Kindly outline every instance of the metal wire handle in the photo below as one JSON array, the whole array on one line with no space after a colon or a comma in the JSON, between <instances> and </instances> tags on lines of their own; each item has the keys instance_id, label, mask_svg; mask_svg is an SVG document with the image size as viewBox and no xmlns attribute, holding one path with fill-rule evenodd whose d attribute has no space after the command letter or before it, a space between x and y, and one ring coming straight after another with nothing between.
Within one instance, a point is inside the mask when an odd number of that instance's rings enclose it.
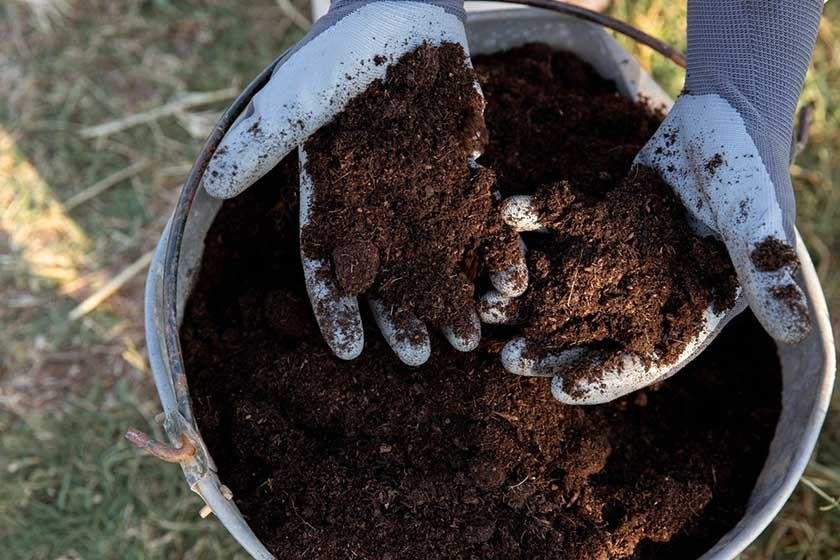
<instances>
[{"instance_id":1,"label":"metal wire handle","mask_svg":"<svg viewBox=\"0 0 840 560\"><path fill-rule=\"evenodd\" d=\"M269 80L275 68L284 58L285 52L263 70L242 92L226 110L210 134L198 156L182 189L171 220L163 267L163 300L164 310L163 335L165 352L169 357L173 386L179 411L189 424L194 424L178 331L176 299L178 276L178 266L187 219L204 173L211 158L224 136L240 113L245 109L252 98ZM558 0L490 0L495 2L525 5L567 15L595 23L627 36L653 49L683 68L686 64L684 55L673 47L626 23L606 15Z\"/></svg>"},{"instance_id":2,"label":"metal wire handle","mask_svg":"<svg viewBox=\"0 0 840 560\"><path fill-rule=\"evenodd\" d=\"M627 23L607 15L558 0L492 0L490 1L509 3L529 6L561 13L594 23L613 30L649 47L658 52L682 68L686 67L686 57L681 51Z\"/></svg>"}]
</instances>

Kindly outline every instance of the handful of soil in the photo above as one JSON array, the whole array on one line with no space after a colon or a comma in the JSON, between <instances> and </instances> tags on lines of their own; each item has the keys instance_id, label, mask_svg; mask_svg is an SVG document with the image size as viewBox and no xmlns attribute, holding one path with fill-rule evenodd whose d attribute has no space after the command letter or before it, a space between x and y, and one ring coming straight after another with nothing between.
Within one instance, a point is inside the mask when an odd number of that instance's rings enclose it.
<instances>
[{"instance_id":1,"label":"handful of soil","mask_svg":"<svg viewBox=\"0 0 840 560\"><path fill-rule=\"evenodd\" d=\"M474 305L474 282L490 252L490 241L496 247L513 247L518 252L516 236L502 225L493 193L494 173L468 161L486 142L482 99L475 87L475 76L460 45L447 43L438 48L425 44L405 56L388 69L386 78L375 82L332 121L311 137L305 145L308 161L306 168L313 181L315 196L311 221L301 232L302 249L307 256L331 261L341 289L350 296L370 290L398 312L409 312L436 327L457 325ZM503 266L496 257L494 266Z\"/></svg>"},{"instance_id":2,"label":"handful of soil","mask_svg":"<svg viewBox=\"0 0 840 560\"><path fill-rule=\"evenodd\" d=\"M633 159L662 121L662 115L645 105L626 99L589 67L569 54L554 52L543 45L531 45L499 55L476 58L475 62L487 101L486 115L492 134L482 163L497 171L499 189L505 194L533 194L540 209L541 222L550 228L548 233L525 234L528 266L531 274L530 288L520 303L519 315L526 318L525 335L540 352L555 352L584 345L606 354L606 366L627 351L648 362L653 355L666 364L676 359L703 326L707 307L722 311L733 306L738 282L724 246L715 240L697 237L687 224L685 209L673 191L652 169L631 168ZM597 376L586 367L579 375Z\"/></svg>"},{"instance_id":3,"label":"handful of soil","mask_svg":"<svg viewBox=\"0 0 840 560\"><path fill-rule=\"evenodd\" d=\"M551 228L550 234L530 236L529 269L534 280L522 303L522 313L530 319L524 333L546 353L583 345L599 350L616 360L626 351L648 361L654 356L664 365L675 361L704 325L704 311L711 306L715 312L723 312L734 304L737 287L737 278L724 245L712 239L696 237L686 221L685 210L672 189L651 169L637 168L603 195L594 195L565 181L540 187L536 196L544 210L543 222Z\"/></svg>"}]
</instances>

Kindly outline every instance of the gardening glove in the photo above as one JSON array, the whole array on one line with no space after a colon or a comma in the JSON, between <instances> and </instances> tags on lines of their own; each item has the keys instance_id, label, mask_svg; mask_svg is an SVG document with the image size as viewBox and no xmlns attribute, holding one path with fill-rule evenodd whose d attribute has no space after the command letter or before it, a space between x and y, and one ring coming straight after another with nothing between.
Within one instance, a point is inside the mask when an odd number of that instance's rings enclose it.
<instances>
[{"instance_id":1,"label":"gardening glove","mask_svg":"<svg viewBox=\"0 0 840 560\"><path fill-rule=\"evenodd\" d=\"M312 200L318 193L305 169L306 155L302 147L308 137L342 111L348 102L376 80L384 78L389 66L424 43L439 45L443 42L459 43L469 53L464 27L463 1L457 0L412 1L338 0L333 2L328 13L314 24L309 33L282 58L270 80L254 97L247 109L226 135L212 158L204 175L203 185L212 196L226 198L235 196L254 183L297 147L300 160L300 224L302 228L311 220ZM329 263L302 256L306 286L317 321L327 343L337 356L343 359L353 359L362 352L364 336L357 298L341 294ZM369 298L373 315L385 338L403 362L413 366L423 364L430 355L429 335L425 325L417 319L407 322L413 326L397 328L390 309L374 298ZM445 336L456 349L466 351L474 349L480 340L480 323L475 310L464 310L472 329L458 335L451 329L444 329ZM491 279L496 288L511 296L524 291L522 276L528 281L524 262L513 269L494 274Z\"/></svg>"},{"instance_id":2,"label":"gardening glove","mask_svg":"<svg viewBox=\"0 0 840 560\"><path fill-rule=\"evenodd\" d=\"M714 235L726 245L741 285L736 306L720 315L708 308L703 328L674 363L645 365L637 356L626 355L617 367L600 373L596 382L581 380L573 387L567 387L561 375L555 375L551 390L557 399L568 404L595 404L607 402L672 376L701 352L733 317L749 306L768 333L782 343L795 343L806 337L810 329L807 300L793 278L798 262L795 255L795 207L789 168L791 158L794 114L816 37L824 0L688 0L688 65L685 89L655 135L637 156L636 164L654 168L678 194L698 235ZM502 352L504 367L517 374L550 376L581 360L589 360L598 369L597 357L585 348L575 348L557 355L533 356L525 339L510 340ZM508 221L523 230L541 227L528 199L522 197L506 202ZM511 303L497 294L486 294L485 315L500 321L509 320Z\"/></svg>"}]
</instances>

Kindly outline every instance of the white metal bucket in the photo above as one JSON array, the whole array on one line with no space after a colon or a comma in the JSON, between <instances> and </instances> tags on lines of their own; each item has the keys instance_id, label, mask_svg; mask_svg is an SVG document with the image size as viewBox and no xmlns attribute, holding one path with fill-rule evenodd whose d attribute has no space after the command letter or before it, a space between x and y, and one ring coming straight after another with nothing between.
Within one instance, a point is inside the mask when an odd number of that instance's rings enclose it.
<instances>
[{"instance_id":1,"label":"white metal bucket","mask_svg":"<svg viewBox=\"0 0 840 560\"><path fill-rule=\"evenodd\" d=\"M827 307L819 281L806 248L800 238L796 248L802 263L799 281L807 294L815 321L812 335L797 345L779 345L783 376L782 411L768 457L751 496L745 515L714 547L702 556L702 560L732 560L771 523L795 488L813 451L828 407L835 374L835 351ZM656 105L670 106L671 101L665 93L623 48L598 26L565 16L530 8L470 14L466 25L472 54L487 54L538 41L575 53L606 77L615 81L624 95L633 98L643 97ZM250 529L217 475L214 464L197 428L182 412L190 403L177 402L171 357L163 340L164 310L164 260L169 230L163 233L148 275L145 296L146 334L150 363L165 415L165 427L173 442L186 433L197 449L194 456L181 464L190 487L201 496L231 534L256 559L264 560L273 558ZM205 237L222 203L199 189L188 215L177 272L178 284L176 299L178 326L182 321L184 307L201 263Z\"/></svg>"}]
</instances>

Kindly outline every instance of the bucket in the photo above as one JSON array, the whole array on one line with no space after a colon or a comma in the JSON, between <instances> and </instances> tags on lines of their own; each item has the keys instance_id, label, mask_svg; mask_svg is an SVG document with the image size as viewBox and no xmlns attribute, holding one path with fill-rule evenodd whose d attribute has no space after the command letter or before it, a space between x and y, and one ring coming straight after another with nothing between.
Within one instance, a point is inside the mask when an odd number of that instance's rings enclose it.
<instances>
[{"instance_id":1,"label":"bucket","mask_svg":"<svg viewBox=\"0 0 840 560\"><path fill-rule=\"evenodd\" d=\"M185 306L200 266L207 233L222 203L197 187L206 164L227 129L269 75L273 65L264 70L225 113L203 149L183 191L177 207L160 240L147 279L145 298L145 329L150 363L164 413L164 427L173 446L147 440L146 434L131 432L128 438L161 459L180 464L190 488L207 502L202 514L212 512L252 557L261 560L273 558L249 527L236 506L235 498L219 478L213 460L195 423L187 386L178 334ZM802 264L798 279L810 302L814 328L809 337L796 345L777 345L783 374L782 410L767 460L751 494L745 515L718 543L702 556L702 560L729 560L735 558L769 525L794 490L813 452L829 403L835 372L835 351L827 307L816 272L801 238L797 238L797 252ZM601 75L616 82L622 94L632 99L643 99L656 106L670 107L672 100L612 37L596 24L539 9L531 8L469 14L466 27L472 54L489 54L537 41L574 53L594 67ZM530 4L551 5L551 0L525 0Z\"/></svg>"}]
</instances>

